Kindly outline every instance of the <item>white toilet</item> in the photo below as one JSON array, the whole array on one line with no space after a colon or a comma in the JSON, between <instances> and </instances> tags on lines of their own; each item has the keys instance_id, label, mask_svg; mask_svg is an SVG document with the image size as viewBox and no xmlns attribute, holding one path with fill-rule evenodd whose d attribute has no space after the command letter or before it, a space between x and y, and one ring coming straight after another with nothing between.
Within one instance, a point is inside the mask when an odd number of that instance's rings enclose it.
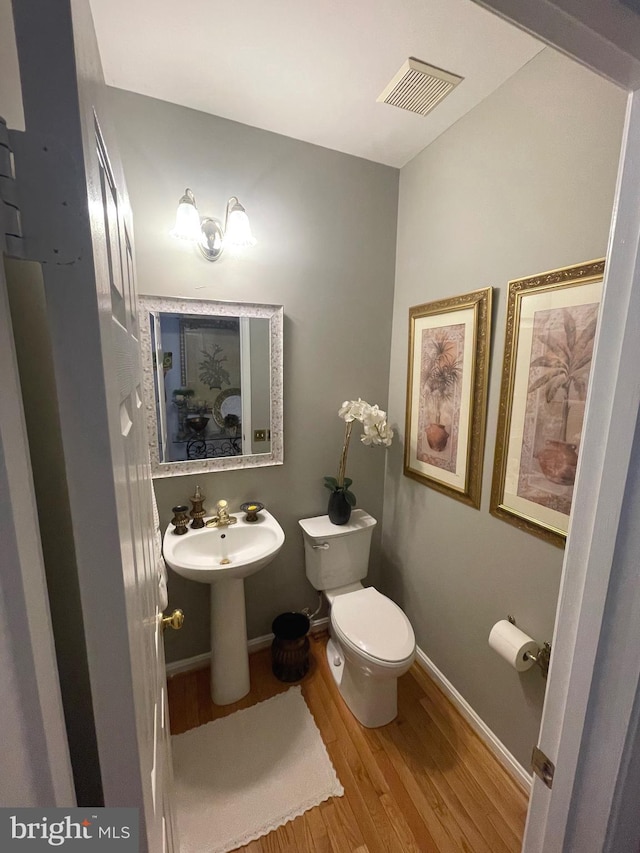
<instances>
[{"instance_id":1,"label":"white toilet","mask_svg":"<svg viewBox=\"0 0 640 853\"><path fill-rule=\"evenodd\" d=\"M304 535L306 574L313 586L324 593L330 605L330 639L327 645L327 656L331 671L343 698L353 714L364 726L372 728L386 725L397 716L397 679L408 670L415 657L415 637L411 624L402 610L393 602L372 587L364 588L360 582L367 574L372 533L377 521L361 509L353 511L347 525L333 525L327 515L299 520Z\"/></svg>"}]
</instances>

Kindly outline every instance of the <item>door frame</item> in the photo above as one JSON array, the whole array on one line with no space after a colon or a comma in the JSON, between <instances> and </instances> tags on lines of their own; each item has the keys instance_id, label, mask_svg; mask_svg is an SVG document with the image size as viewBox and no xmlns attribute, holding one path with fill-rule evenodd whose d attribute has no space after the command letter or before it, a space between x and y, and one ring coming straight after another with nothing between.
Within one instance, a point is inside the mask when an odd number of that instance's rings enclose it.
<instances>
[{"instance_id":1,"label":"door frame","mask_svg":"<svg viewBox=\"0 0 640 853\"><path fill-rule=\"evenodd\" d=\"M3 771L0 775L0 804L4 806L44 806L73 807L77 803L59 678L30 455L9 303L5 257L21 257L22 243L12 151L7 124L0 115L0 364L0 512L0 548L2 563L0 575L0 675L3 687L0 699L0 724L5 745ZM3 59L4 89L13 122L23 125L22 103L11 6L4 0L0 0L0 21L5 30L4 46L9 55Z\"/></svg>"},{"instance_id":2,"label":"door frame","mask_svg":"<svg viewBox=\"0 0 640 853\"><path fill-rule=\"evenodd\" d=\"M0 775L0 805L75 807L76 801L54 644L31 465L10 314L4 266L4 206L0 198L0 393L0 539L2 554L2 572L0 576L0 670L3 688L0 700L0 723L5 744L3 771Z\"/></svg>"},{"instance_id":3,"label":"door frame","mask_svg":"<svg viewBox=\"0 0 640 853\"><path fill-rule=\"evenodd\" d=\"M625 825L625 803L637 801L640 783L629 770L640 711L640 651L636 625L640 624L640 596L629 594L639 583L640 547L629 537L624 514L637 505L638 466L629 467L638 454L634 442L640 399L640 335L640 161L636 154L640 139L640 48L633 55L623 43L629 10L618 8L619 20L611 3L592 4L577 16L551 0L474 0L620 86L629 93L609 240L603 300L592 370L590 400L585 416L582 448L562 574L553 641L553 651L538 745L556 766L551 791L534 775L523 853L561 853L614 850L619 829ZM619 40L612 37L612 28L622 35Z\"/></svg>"},{"instance_id":4,"label":"door frame","mask_svg":"<svg viewBox=\"0 0 640 853\"><path fill-rule=\"evenodd\" d=\"M95 333L84 334L75 317L96 311L94 254L87 208L86 170L79 102L79 75L90 76L91 69L77 67L69 0L45 10L36 0L14 0L14 18L26 127L25 134L12 134L25 257L42 263L48 320L54 346L57 340L76 340L75 353L54 360L55 377L83 617L103 793L106 805L143 802L138 779L127 773L129 755L137 754L135 715L133 708L125 598L121 583L114 582L114 568L121 562L109 441L107 400L103 392L100 340ZM50 107L41 105L43 76L46 67ZM85 410L82 420L73 414L79 410L79 397ZM113 658L124 662L122 666L112 667Z\"/></svg>"}]
</instances>

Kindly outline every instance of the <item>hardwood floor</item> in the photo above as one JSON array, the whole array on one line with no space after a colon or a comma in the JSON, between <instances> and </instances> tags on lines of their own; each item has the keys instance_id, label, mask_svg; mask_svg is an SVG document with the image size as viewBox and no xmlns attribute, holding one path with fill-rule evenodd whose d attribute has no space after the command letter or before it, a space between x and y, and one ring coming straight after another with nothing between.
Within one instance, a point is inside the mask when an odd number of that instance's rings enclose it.
<instances>
[{"instance_id":1,"label":"hardwood floor","mask_svg":"<svg viewBox=\"0 0 640 853\"><path fill-rule=\"evenodd\" d=\"M311 637L312 662L310 672L300 684L345 791L344 797L333 798L238 851L249 853L422 853L463 851L467 853L513 853L520 852L528 799L439 689L416 664L399 681L399 715L390 725L374 730L362 727L344 705L329 671L324 651L326 635ZM217 707L210 700L208 668L180 674L169 679L168 690L172 734L177 734L273 696L291 686L278 681L271 672L270 648L250 655L252 692L235 705Z\"/></svg>"}]
</instances>

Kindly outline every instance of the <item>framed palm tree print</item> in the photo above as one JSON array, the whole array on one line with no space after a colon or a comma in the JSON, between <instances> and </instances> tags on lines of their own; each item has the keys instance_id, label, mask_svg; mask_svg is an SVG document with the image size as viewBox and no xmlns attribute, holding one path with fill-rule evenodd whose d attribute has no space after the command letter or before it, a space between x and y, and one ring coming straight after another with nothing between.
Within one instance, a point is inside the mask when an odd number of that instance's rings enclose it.
<instances>
[{"instance_id":1,"label":"framed palm tree print","mask_svg":"<svg viewBox=\"0 0 640 853\"><path fill-rule=\"evenodd\" d=\"M409 311L409 345L404 474L420 482L479 509L480 503L486 408L492 288L485 289L413 307Z\"/></svg>"},{"instance_id":2,"label":"framed palm tree print","mask_svg":"<svg viewBox=\"0 0 640 853\"><path fill-rule=\"evenodd\" d=\"M580 449L583 421L601 298L605 261L601 259L509 282L505 347L490 511L494 515L562 547L566 539Z\"/></svg>"}]
</instances>

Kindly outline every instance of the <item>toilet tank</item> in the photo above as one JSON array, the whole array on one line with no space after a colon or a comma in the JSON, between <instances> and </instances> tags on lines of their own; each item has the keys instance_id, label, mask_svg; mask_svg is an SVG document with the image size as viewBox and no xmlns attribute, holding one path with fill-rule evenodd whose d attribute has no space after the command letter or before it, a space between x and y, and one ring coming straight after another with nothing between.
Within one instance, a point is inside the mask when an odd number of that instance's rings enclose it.
<instances>
[{"instance_id":1,"label":"toilet tank","mask_svg":"<svg viewBox=\"0 0 640 853\"><path fill-rule=\"evenodd\" d=\"M326 515L298 520L303 531L306 573L311 584L319 591L333 589L361 580L367 575L372 533L377 521L362 509L352 511L348 524L334 526Z\"/></svg>"}]
</instances>

